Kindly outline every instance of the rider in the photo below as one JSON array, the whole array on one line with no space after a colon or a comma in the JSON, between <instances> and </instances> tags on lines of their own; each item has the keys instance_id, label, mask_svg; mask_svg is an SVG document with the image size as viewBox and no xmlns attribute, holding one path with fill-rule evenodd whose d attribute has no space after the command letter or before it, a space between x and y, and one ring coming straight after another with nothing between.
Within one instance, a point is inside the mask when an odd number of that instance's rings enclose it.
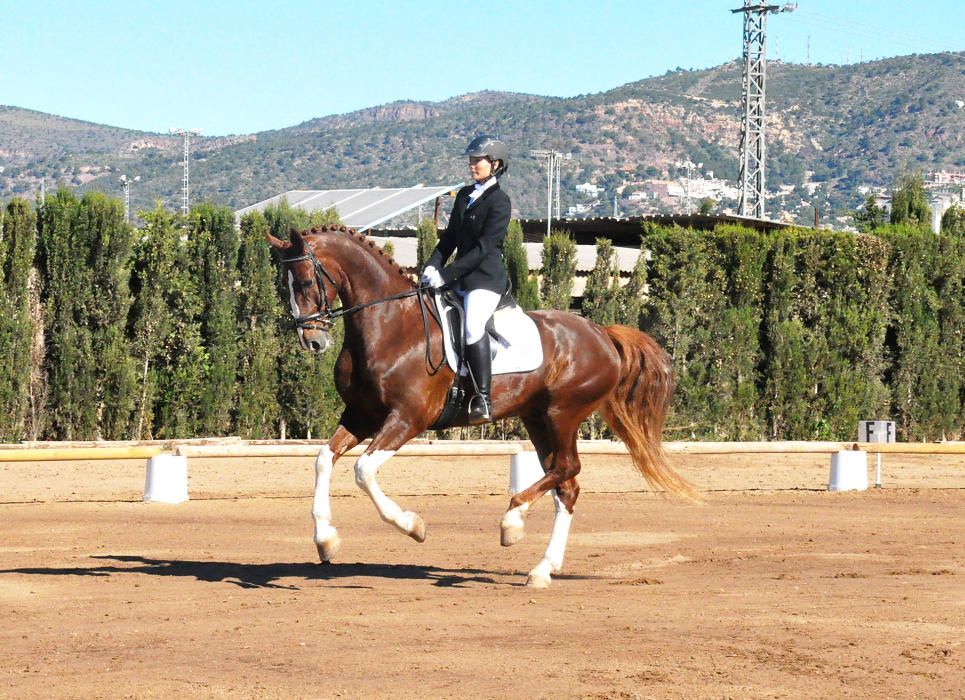
<instances>
[{"instance_id":1,"label":"rider","mask_svg":"<svg viewBox=\"0 0 965 700\"><path fill-rule=\"evenodd\" d=\"M508 170L508 150L503 142L489 135L480 135L471 141L465 151L474 183L461 188L457 194L448 225L428 261L422 275L422 283L437 287L452 285L461 296L465 310L465 353L478 395L470 401L469 424L474 425L492 421L491 382L491 352L489 338L485 328L509 282L503 259L503 246L511 216L511 200L500 187L497 178ZM454 250L457 254L452 262L445 265Z\"/></svg>"}]
</instances>

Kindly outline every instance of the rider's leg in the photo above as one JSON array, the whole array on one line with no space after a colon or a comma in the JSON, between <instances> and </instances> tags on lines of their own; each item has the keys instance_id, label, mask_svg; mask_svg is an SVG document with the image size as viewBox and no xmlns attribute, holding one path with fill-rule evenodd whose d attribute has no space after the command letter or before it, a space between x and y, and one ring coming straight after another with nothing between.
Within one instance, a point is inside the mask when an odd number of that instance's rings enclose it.
<instances>
[{"instance_id":1,"label":"rider's leg","mask_svg":"<svg viewBox=\"0 0 965 700\"><path fill-rule=\"evenodd\" d=\"M500 297L498 293L483 289L477 289L464 293L464 303L466 314L466 357L478 395L470 401L469 423L473 425L492 421L491 384L491 347L485 327L497 307Z\"/></svg>"}]
</instances>

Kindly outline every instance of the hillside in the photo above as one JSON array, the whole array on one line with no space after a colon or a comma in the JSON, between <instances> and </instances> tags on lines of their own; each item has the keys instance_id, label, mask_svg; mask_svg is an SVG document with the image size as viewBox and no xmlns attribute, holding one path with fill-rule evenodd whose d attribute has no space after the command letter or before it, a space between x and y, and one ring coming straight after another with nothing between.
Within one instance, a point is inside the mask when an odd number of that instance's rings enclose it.
<instances>
[{"instance_id":1,"label":"hillside","mask_svg":"<svg viewBox=\"0 0 965 700\"><path fill-rule=\"evenodd\" d=\"M604 188L591 214L611 213L614 190L646 178L678 178L674 162L688 158L719 177L736 181L740 112L740 66L736 62L701 71L675 71L596 94L565 98L493 92L464 95L440 102L399 102L316 119L288 128L233 137L196 139L192 146L191 197L239 208L288 189L413 185L461 181L467 176L460 152L476 132L500 133L514 154L506 182L521 217L540 217L545 210L545 173L529 150L548 147L575 154L562 168L563 208L577 201L574 185L589 181ZM771 63L768 70L768 187L776 192L767 205L769 213L805 202L844 211L860 201L858 186L890 186L902 170L965 169L965 108L955 102L965 99L965 53L901 57L847 66L812 66ZM180 137L102 126L11 107L0 107L0 198L39 191L39 180L122 193L116 177L122 173L143 178L131 191L134 208L150 207L159 198L172 208L179 206L182 174Z\"/></svg>"}]
</instances>

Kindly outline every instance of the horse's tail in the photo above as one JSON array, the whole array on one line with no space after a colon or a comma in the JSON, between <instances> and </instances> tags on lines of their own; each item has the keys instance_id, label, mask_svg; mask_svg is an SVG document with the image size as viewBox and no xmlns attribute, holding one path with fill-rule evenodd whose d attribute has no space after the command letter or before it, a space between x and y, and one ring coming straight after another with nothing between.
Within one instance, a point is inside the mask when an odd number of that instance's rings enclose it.
<instances>
[{"instance_id":1,"label":"horse's tail","mask_svg":"<svg viewBox=\"0 0 965 700\"><path fill-rule=\"evenodd\" d=\"M652 487L664 490L692 502L701 501L693 486L670 466L661 444L665 416L671 399L675 383L670 358L654 339L642 332L622 325L613 325L605 328L621 359L621 378L613 392L598 409L607 423L624 442L629 450L634 465Z\"/></svg>"}]
</instances>

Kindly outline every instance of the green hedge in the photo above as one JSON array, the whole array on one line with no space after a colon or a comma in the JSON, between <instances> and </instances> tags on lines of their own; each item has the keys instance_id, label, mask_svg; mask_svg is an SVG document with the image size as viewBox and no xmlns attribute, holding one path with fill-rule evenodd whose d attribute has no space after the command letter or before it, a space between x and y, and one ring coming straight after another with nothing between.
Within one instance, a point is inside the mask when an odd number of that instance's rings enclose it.
<instances>
[{"instance_id":1,"label":"green hedge","mask_svg":"<svg viewBox=\"0 0 965 700\"><path fill-rule=\"evenodd\" d=\"M855 439L858 420L894 418L901 439L920 440L963 435L963 331L965 327L965 249L962 238L938 237L926 232L892 226L881 235L790 229L766 233L721 226L713 232L651 228L645 232L643 245L653 254L649 277L649 295L640 327L654 334L672 356L679 382L667 437L714 439Z\"/></svg>"},{"instance_id":2,"label":"green hedge","mask_svg":"<svg viewBox=\"0 0 965 700\"><path fill-rule=\"evenodd\" d=\"M78 200L70 191L59 191L39 207L17 198L3 207L0 254L0 440L166 438L233 434L251 438L325 436L334 428L342 408L331 378L337 352L316 356L299 350L279 277L263 234L332 221L331 212L312 218L285 206L245 218L236 229L232 211L202 204L184 218L160 208L140 215L145 224L138 230L125 223L121 202L93 193ZM611 242L598 240L598 263L588 282L583 312L601 322L637 323L662 343L673 359L679 383L666 437L730 440L777 439L854 439L858 420L894 418L901 439L962 438L965 415L965 238L888 225L871 235L792 229L765 233L725 226L711 232L648 227L641 237L645 255L627 285L618 285ZM552 270L543 275L543 306L565 308L573 278L575 244L565 233L554 232L543 253ZM601 423L589 421L586 434L606 434Z\"/></svg>"}]
</instances>

